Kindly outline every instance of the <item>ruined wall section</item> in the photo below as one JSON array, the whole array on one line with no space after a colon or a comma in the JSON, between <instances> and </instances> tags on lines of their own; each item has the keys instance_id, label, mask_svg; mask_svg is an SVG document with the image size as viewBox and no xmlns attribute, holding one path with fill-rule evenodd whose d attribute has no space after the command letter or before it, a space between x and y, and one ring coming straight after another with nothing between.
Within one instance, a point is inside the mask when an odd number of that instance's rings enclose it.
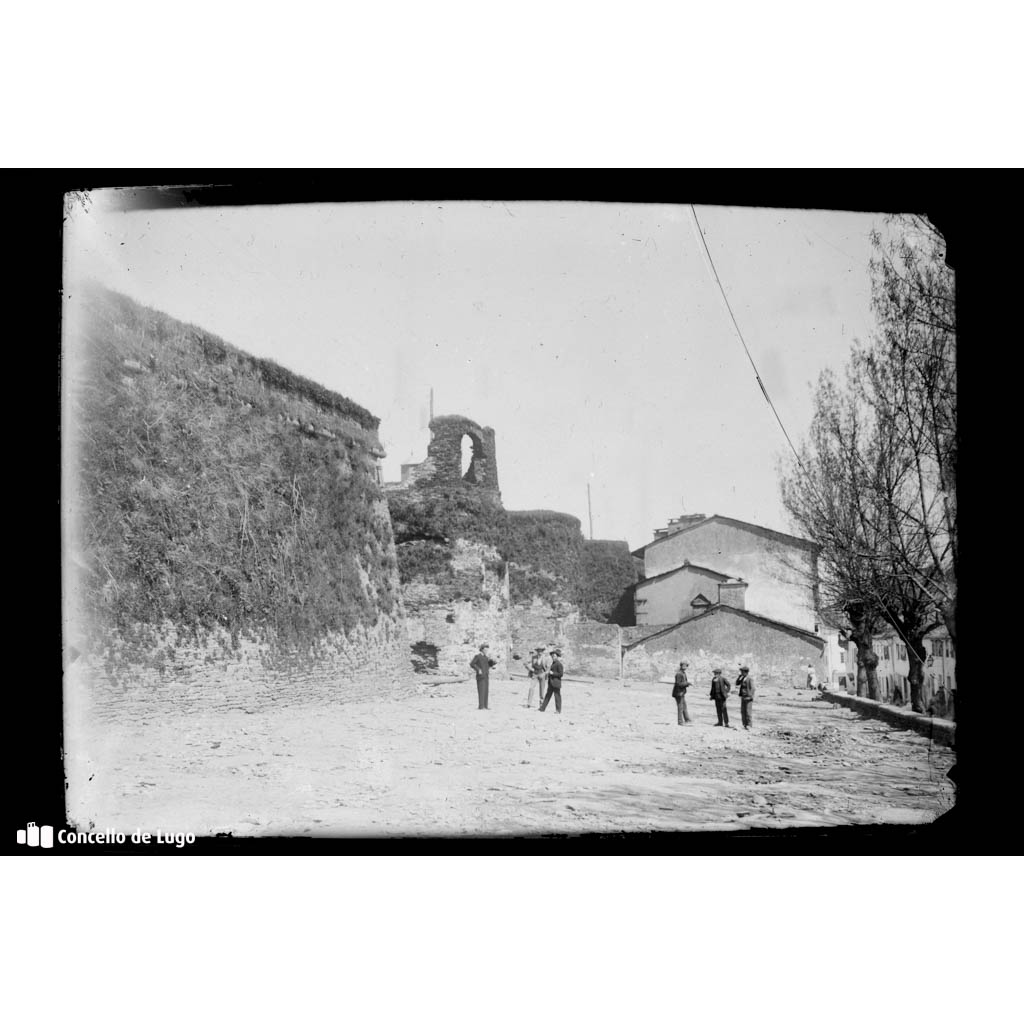
<instances>
[{"instance_id":1,"label":"ruined wall section","mask_svg":"<svg viewBox=\"0 0 1024 1024\"><path fill-rule=\"evenodd\" d=\"M414 488L438 491L463 484L470 485L479 496L493 500L500 506L501 498L498 478L494 428L482 426L464 416L448 415L433 418L429 424L431 435L426 458L422 463L402 465L402 480L384 484L386 492L395 493ZM462 472L463 438L468 438L472 447L472 458L466 472Z\"/></svg>"},{"instance_id":2,"label":"ruined wall section","mask_svg":"<svg viewBox=\"0 0 1024 1024\"><path fill-rule=\"evenodd\" d=\"M375 417L349 400L266 361L249 356L209 334L102 289L91 289L76 298L64 324L64 507L66 682L67 701L102 713L148 715L166 709L259 708L268 704L372 698L394 691L408 678L402 607L390 517L378 480L377 460L382 456Z\"/></svg>"},{"instance_id":3,"label":"ruined wall section","mask_svg":"<svg viewBox=\"0 0 1024 1024\"><path fill-rule=\"evenodd\" d=\"M460 416L442 416L430 421L431 438L425 462L402 467L402 481L384 484L395 536L399 575L407 618L409 660L417 672L462 676L469 675L468 664L480 643L487 642L501 663L500 672L506 671L509 656L507 566L509 543L507 516L501 504L493 430ZM472 444L472 458L466 472L462 472L463 439L467 436Z\"/></svg>"},{"instance_id":4,"label":"ruined wall section","mask_svg":"<svg viewBox=\"0 0 1024 1024\"><path fill-rule=\"evenodd\" d=\"M434 417L426 460L402 468L402 481L385 484L395 534L403 599L408 614L411 660L417 671L461 675L477 645L485 641L510 664L540 644L561 643L566 651L576 650L567 629L588 616L607 622L613 618L622 595L636 576L626 542L584 540L578 518L551 510L506 511L501 504L493 430L460 416ZM462 472L463 438L471 439L473 457L466 473ZM608 663L603 655L580 659L578 672L586 661Z\"/></svg>"}]
</instances>

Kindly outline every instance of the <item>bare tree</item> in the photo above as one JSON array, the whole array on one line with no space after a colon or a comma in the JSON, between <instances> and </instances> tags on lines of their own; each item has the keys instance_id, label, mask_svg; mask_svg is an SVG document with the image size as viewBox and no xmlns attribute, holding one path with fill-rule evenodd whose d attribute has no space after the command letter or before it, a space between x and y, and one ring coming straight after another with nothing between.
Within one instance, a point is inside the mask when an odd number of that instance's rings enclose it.
<instances>
[{"instance_id":1,"label":"bare tree","mask_svg":"<svg viewBox=\"0 0 1024 1024\"><path fill-rule=\"evenodd\" d=\"M877 659L872 649L872 640L883 619L882 602L878 599L879 565L873 557L863 557L866 552L874 553L873 523L876 518L864 507L874 499L862 452L870 427L851 392L852 378L848 372L845 388L829 370L821 375L814 395L815 409L808 438L802 443L798 457L782 467L781 486L783 505L803 533L820 546L817 566L821 575L820 599L823 604L844 610L851 624L850 634L857 647L858 693L878 700Z\"/></svg>"},{"instance_id":2,"label":"bare tree","mask_svg":"<svg viewBox=\"0 0 1024 1024\"><path fill-rule=\"evenodd\" d=\"M832 373L824 373L817 384L813 424L798 456L782 472L782 498L787 510L806 535L821 545L822 583L830 603L845 610L858 651L858 691L878 699L877 660L870 644L881 623L889 623L908 647L910 697L913 710L923 711L924 636L943 621L955 638L956 576L956 524L955 465L957 449L953 280L942 259L941 238L923 221L903 218L895 221L903 235L888 244L875 234L876 257L871 263L873 303L880 331L868 346L854 346L842 388Z\"/></svg>"},{"instance_id":3,"label":"bare tree","mask_svg":"<svg viewBox=\"0 0 1024 1024\"><path fill-rule=\"evenodd\" d=\"M906 572L917 573L919 582L931 595L956 646L956 590L958 555L956 476L958 451L955 289L954 274L945 262L945 242L932 225L920 217L895 217L888 219L895 236L886 242L877 231L872 238L876 256L871 262L872 301L880 333L865 361L864 371L874 379L868 393L879 417L888 418L913 468L914 501L907 503L903 513L921 531L923 558L915 550L902 566Z\"/></svg>"}]
</instances>

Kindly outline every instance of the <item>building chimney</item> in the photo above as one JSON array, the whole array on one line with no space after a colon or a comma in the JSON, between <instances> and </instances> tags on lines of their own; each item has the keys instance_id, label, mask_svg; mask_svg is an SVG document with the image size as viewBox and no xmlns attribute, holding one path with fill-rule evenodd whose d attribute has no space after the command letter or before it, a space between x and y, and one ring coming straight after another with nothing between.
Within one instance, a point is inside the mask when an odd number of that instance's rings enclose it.
<instances>
[{"instance_id":1,"label":"building chimney","mask_svg":"<svg viewBox=\"0 0 1024 1024\"><path fill-rule=\"evenodd\" d=\"M670 519L667 526L654 529L654 536L656 540L668 536L702 521L707 518L705 514L689 514Z\"/></svg>"},{"instance_id":2,"label":"building chimney","mask_svg":"<svg viewBox=\"0 0 1024 1024\"><path fill-rule=\"evenodd\" d=\"M719 604L745 610L745 592L748 586L747 582L741 579L737 579L719 583Z\"/></svg>"}]
</instances>

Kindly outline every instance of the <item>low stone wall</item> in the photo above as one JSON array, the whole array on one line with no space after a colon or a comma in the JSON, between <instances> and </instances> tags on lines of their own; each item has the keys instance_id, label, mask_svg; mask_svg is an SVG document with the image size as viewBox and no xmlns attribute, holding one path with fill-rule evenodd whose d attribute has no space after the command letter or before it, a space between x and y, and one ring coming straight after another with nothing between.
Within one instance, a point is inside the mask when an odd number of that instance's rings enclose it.
<instances>
[{"instance_id":1,"label":"low stone wall","mask_svg":"<svg viewBox=\"0 0 1024 1024\"><path fill-rule=\"evenodd\" d=\"M823 691L820 699L846 707L866 717L875 718L900 728L912 730L928 737L934 742L955 748L955 723L865 698L842 693Z\"/></svg>"},{"instance_id":2,"label":"low stone wall","mask_svg":"<svg viewBox=\"0 0 1024 1024\"><path fill-rule=\"evenodd\" d=\"M514 653L520 655L520 665L524 665L534 647L542 643L550 650L556 645L561 651L566 675L573 675L618 680L620 675L620 629L617 625L580 619L578 612L553 609L537 599L530 607L515 606L512 611L511 626Z\"/></svg>"},{"instance_id":3,"label":"low stone wall","mask_svg":"<svg viewBox=\"0 0 1024 1024\"><path fill-rule=\"evenodd\" d=\"M66 666L64 678L64 698L70 719L81 713L100 720L143 723L151 717L164 714L241 710L254 713L274 707L384 699L415 689L408 663L408 644L401 625L383 616L376 627L359 627L349 637L339 634L322 641L308 652L279 649L266 636L239 637L234 643L226 629L209 632L200 639L179 633L171 625L133 639L111 632Z\"/></svg>"},{"instance_id":4,"label":"low stone wall","mask_svg":"<svg viewBox=\"0 0 1024 1024\"><path fill-rule=\"evenodd\" d=\"M566 665L567 674L613 679L618 679L620 675L620 627L616 625L589 621L566 625L564 632L567 640Z\"/></svg>"}]
</instances>

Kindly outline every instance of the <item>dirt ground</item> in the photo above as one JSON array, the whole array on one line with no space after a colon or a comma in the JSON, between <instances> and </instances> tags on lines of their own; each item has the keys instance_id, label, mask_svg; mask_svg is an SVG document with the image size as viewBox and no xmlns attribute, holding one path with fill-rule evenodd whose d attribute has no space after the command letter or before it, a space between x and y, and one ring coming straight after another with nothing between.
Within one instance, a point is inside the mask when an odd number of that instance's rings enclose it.
<instances>
[{"instance_id":1,"label":"dirt ground","mask_svg":"<svg viewBox=\"0 0 1024 1024\"><path fill-rule=\"evenodd\" d=\"M693 685L689 702L693 726L679 728L668 684L566 681L563 688L564 714L525 708L526 679L491 680L490 711L478 711L474 682L421 682L412 696L382 703L291 708L268 712L162 718L143 727L76 727L66 736L69 816L82 829L190 831L198 835L479 835L704 830L930 822L952 806L955 791L946 776L956 754L919 735L860 718L847 709L815 700L813 691L759 688L753 731L742 731L738 699L729 699L732 729L719 729L704 685Z\"/></svg>"}]
</instances>

